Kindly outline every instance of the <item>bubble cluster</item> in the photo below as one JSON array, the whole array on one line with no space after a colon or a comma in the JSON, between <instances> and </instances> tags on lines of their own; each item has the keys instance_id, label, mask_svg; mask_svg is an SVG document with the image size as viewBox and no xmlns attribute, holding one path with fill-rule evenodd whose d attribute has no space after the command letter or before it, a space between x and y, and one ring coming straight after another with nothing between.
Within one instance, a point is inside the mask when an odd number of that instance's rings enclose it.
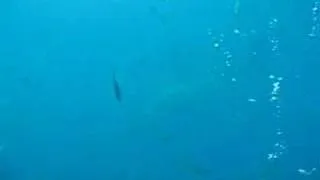
<instances>
[{"instance_id":1,"label":"bubble cluster","mask_svg":"<svg viewBox=\"0 0 320 180\"><path fill-rule=\"evenodd\" d=\"M319 34L320 28L320 0L318 0L314 2L312 9L312 23L311 32L309 34L310 37L315 37Z\"/></svg>"},{"instance_id":2,"label":"bubble cluster","mask_svg":"<svg viewBox=\"0 0 320 180\"><path fill-rule=\"evenodd\" d=\"M223 55L224 64L226 68L231 68L233 63L234 57L232 52L229 48L224 45L225 43L225 34L223 33L221 33L217 36L213 36L211 29L208 29L208 35L211 37L212 41L212 47L217 50L217 51ZM241 38L242 37L246 37L247 35L247 34L240 31L240 29L236 28L232 31L234 35ZM237 82L237 78L233 77L229 80L231 80L231 82ZM221 72L221 76L225 76L225 74ZM253 29L252 31L254 31Z\"/></svg>"},{"instance_id":3,"label":"bubble cluster","mask_svg":"<svg viewBox=\"0 0 320 180\"><path fill-rule=\"evenodd\" d=\"M282 82L286 80L288 77L283 78L278 72L272 71L269 75L262 77L269 80L268 84L269 88L269 96L264 99L272 108L271 114L275 127L272 131L274 139L270 145L271 146L265 160L267 162L273 162L282 157L288 150L287 135L285 130L282 125L282 105L283 107L281 92ZM266 27L262 33L267 35L264 39L264 43L269 46L268 53L270 54L269 59L273 64L277 62L273 60L280 60L282 52L281 43L281 37L279 34L279 25L281 25L278 19L272 16L269 21L266 22ZM237 50L234 48L228 48L226 41L232 38L225 38L225 34L221 33L220 35L214 37L214 36L211 30L207 33L213 39L212 45L214 49L218 50L219 53L223 55L224 65L227 68L235 66L237 62L233 63L234 57L230 50L231 49L236 57L238 57ZM313 0L315 1L312 8L312 28L309 36L314 37L319 35L320 31L320 0ZM244 32L242 28L235 28L231 31L235 38L241 38L245 41L254 39L250 36L258 34L255 30ZM313 174L318 169L314 168L305 169L301 168L295 171L301 175L308 176ZM259 100L259 103L262 99L257 96L249 96L247 99L248 102L254 104ZM253 51L248 55L258 58L260 54L259 49L254 49L258 51ZM235 7L236 7L235 14L238 14L239 1L236 0ZM237 80L234 76L230 81L236 82ZM221 73L221 76L225 76L225 73ZM238 70L236 66L232 68ZM273 165L273 163L268 164Z\"/></svg>"},{"instance_id":4,"label":"bubble cluster","mask_svg":"<svg viewBox=\"0 0 320 180\"><path fill-rule=\"evenodd\" d=\"M276 123L278 123L277 127L278 127L275 131L276 141L272 147L272 151L267 155L267 159L271 160L276 159L281 157L287 149L285 138L285 134L280 125L281 113L281 106L280 97L281 83L284 79L283 77L270 74L268 78L271 80L271 90L270 94L269 101L272 105L273 109L273 113L272 115ZM279 39L277 33L278 24L279 22L277 18L272 18L268 23L267 32L268 36L267 37L267 41L271 46L271 52L273 55L273 59L280 55L279 44ZM231 52L228 48L224 46L224 41L225 35L221 33L218 37L214 37L212 31L208 29L208 35L212 38L213 42L213 47L223 54L224 57L225 67L231 67L232 65L233 56ZM256 30L251 30L249 34L241 32L239 28L233 29L233 34L238 37L246 37L251 34L256 34ZM251 103L255 103L257 100L251 97L246 100ZM235 77L231 79L232 83L237 81ZM256 52L253 52L252 55L256 55ZM224 73L221 75L224 76Z\"/></svg>"},{"instance_id":5,"label":"bubble cluster","mask_svg":"<svg viewBox=\"0 0 320 180\"><path fill-rule=\"evenodd\" d=\"M208 35L212 38L213 42L213 47L218 50L223 52L223 54L225 58L225 65L226 67L230 67L231 65L233 55L232 54L227 48L222 45L224 42L225 35L222 32L218 37L214 37L212 32L211 29L208 29Z\"/></svg>"},{"instance_id":6,"label":"bubble cluster","mask_svg":"<svg viewBox=\"0 0 320 180\"><path fill-rule=\"evenodd\" d=\"M231 66L232 58L233 57L231 52L226 47L222 46L222 45L224 41L224 34L221 33L218 37L213 37L212 35L212 31L211 33L209 30L208 35L210 35L213 41L213 46L214 48L219 50L222 51L225 58L225 65L226 67L230 67Z\"/></svg>"},{"instance_id":7,"label":"bubble cluster","mask_svg":"<svg viewBox=\"0 0 320 180\"><path fill-rule=\"evenodd\" d=\"M269 75L269 80L270 78L273 82L272 81L272 86L273 88L272 89L270 101L273 102L277 102L279 98L280 86L280 82L284 79L281 77L276 77L273 75ZM276 108L278 106L277 104Z\"/></svg>"},{"instance_id":8,"label":"bubble cluster","mask_svg":"<svg viewBox=\"0 0 320 180\"><path fill-rule=\"evenodd\" d=\"M223 33L218 34L220 35L214 36L212 32L212 29L209 28L207 32L207 34L211 37L212 41L212 47L222 54L224 58L224 64L226 68L231 68L233 63L234 57L232 51L230 50L231 48L226 47L225 44L225 34ZM243 31L238 28L234 28L232 31L232 33L235 37L240 38L245 38L252 34L256 34L256 30L252 29L248 32ZM237 78L233 77L229 80L231 80L231 82L237 82ZM256 52L252 52L251 56L252 55L256 55ZM221 76L225 76L225 74L221 72Z\"/></svg>"},{"instance_id":9,"label":"bubble cluster","mask_svg":"<svg viewBox=\"0 0 320 180\"><path fill-rule=\"evenodd\" d=\"M230 68L232 66L233 56L230 50L223 45L225 36L222 32L218 37L213 36L211 29L208 29L208 34L211 38L213 42L212 43L213 48L217 50L223 54L224 58L224 63L226 68ZM236 82L237 81L236 78L232 77L231 80L232 82ZM221 76L225 76L224 72L223 74L222 72Z\"/></svg>"},{"instance_id":10,"label":"bubble cluster","mask_svg":"<svg viewBox=\"0 0 320 180\"><path fill-rule=\"evenodd\" d=\"M280 55L279 50L279 40L277 36L275 35L274 34L274 30L277 28L278 24L278 19L274 18L272 18L269 22L268 27L269 30L269 34L268 38L269 42L271 45L271 51L275 53L275 55Z\"/></svg>"},{"instance_id":11,"label":"bubble cluster","mask_svg":"<svg viewBox=\"0 0 320 180\"><path fill-rule=\"evenodd\" d=\"M276 76L271 74L270 76L269 74L269 79L271 80L272 84L272 88L269 101L273 104L274 109L274 113L273 115L275 119L279 121L281 117L281 108L279 96L280 96L281 82L283 79L283 77L276 77ZM277 128L275 132L275 136L277 136L277 141L274 145L273 148L273 152L269 153L267 158L270 160L280 158L281 154L282 156L284 152L287 148L283 135L284 135L284 133L281 128Z\"/></svg>"},{"instance_id":12,"label":"bubble cluster","mask_svg":"<svg viewBox=\"0 0 320 180\"><path fill-rule=\"evenodd\" d=\"M232 58L233 57L230 51L227 50L223 52L223 53L225 57L225 64L228 68L229 67L231 66Z\"/></svg>"},{"instance_id":13,"label":"bubble cluster","mask_svg":"<svg viewBox=\"0 0 320 180\"><path fill-rule=\"evenodd\" d=\"M280 92L281 88L281 82L283 81L283 77L278 76L271 74L269 76L269 80L271 80L271 91L269 100L272 104L273 110L273 117L276 121L278 128L275 130L276 142L274 143L272 152L267 155L267 159L270 160L276 159L280 158L287 149L286 141L285 140L284 136L285 134L280 126L281 112ZM273 55L273 59L280 55L279 44L279 39L276 33L277 32L278 24L279 22L277 18L271 18L271 19L268 24L268 40L271 46L271 51Z\"/></svg>"},{"instance_id":14,"label":"bubble cluster","mask_svg":"<svg viewBox=\"0 0 320 180\"><path fill-rule=\"evenodd\" d=\"M317 169L315 168L313 168L309 170L304 169L300 168L296 171L301 175L308 176L313 174Z\"/></svg>"}]
</instances>

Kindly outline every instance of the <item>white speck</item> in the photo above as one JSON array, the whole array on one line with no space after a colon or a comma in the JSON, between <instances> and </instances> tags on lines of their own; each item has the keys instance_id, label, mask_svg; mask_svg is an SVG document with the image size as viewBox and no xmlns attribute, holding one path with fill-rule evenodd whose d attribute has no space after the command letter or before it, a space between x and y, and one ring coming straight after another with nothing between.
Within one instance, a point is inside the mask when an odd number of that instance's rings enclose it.
<instances>
[{"instance_id":1,"label":"white speck","mask_svg":"<svg viewBox=\"0 0 320 180\"><path fill-rule=\"evenodd\" d=\"M316 37L316 34L314 33L309 33L308 36L311 37Z\"/></svg>"},{"instance_id":2,"label":"white speck","mask_svg":"<svg viewBox=\"0 0 320 180\"><path fill-rule=\"evenodd\" d=\"M220 44L218 43L213 43L213 47L216 48L220 47Z\"/></svg>"},{"instance_id":3,"label":"white speck","mask_svg":"<svg viewBox=\"0 0 320 180\"><path fill-rule=\"evenodd\" d=\"M274 79L276 77L273 75L269 75L269 79Z\"/></svg>"},{"instance_id":4,"label":"white speck","mask_svg":"<svg viewBox=\"0 0 320 180\"><path fill-rule=\"evenodd\" d=\"M232 80L231 78L232 82L236 82L236 78L232 78Z\"/></svg>"},{"instance_id":5,"label":"white speck","mask_svg":"<svg viewBox=\"0 0 320 180\"><path fill-rule=\"evenodd\" d=\"M274 87L279 87L280 83L281 82L276 82L274 83L273 84Z\"/></svg>"},{"instance_id":6,"label":"white speck","mask_svg":"<svg viewBox=\"0 0 320 180\"><path fill-rule=\"evenodd\" d=\"M248 101L251 102L256 102L256 99L252 98L249 98Z\"/></svg>"},{"instance_id":7,"label":"white speck","mask_svg":"<svg viewBox=\"0 0 320 180\"><path fill-rule=\"evenodd\" d=\"M282 133L284 132L279 131L275 134L280 135L284 134Z\"/></svg>"},{"instance_id":8,"label":"white speck","mask_svg":"<svg viewBox=\"0 0 320 180\"><path fill-rule=\"evenodd\" d=\"M226 58L229 59L233 58L232 57L232 55L231 54L227 54Z\"/></svg>"},{"instance_id":9,"label":"white speck","mask_svg":"<svg viewBox=\"0 0 320 180\"><path fill-rule=\"evenodd\" d=\"M233 33L234 32L236 34L240 34L240 33L239 29L234 29Z\"/></svg>"},{"instance_id":10,"label":"white speck","mask_svg":"<svg viewBox=\"0 0 320 180\"><path fill-rule=\"evenodd\" d=\"M282 81L283 79L283 77L278 77L277 79L278 81Z\"/></svg>"},{"instance_id":11,"label":"white speck","mask_svg":"<svg viewBox=\"0 0 320 180\"><path fill-rule=\"evenodd\" d=\"M285 146L281 144L280 145L279 147L284 150L285 148L286 150L286 146Z\"/></svg>"},{"instance_id":12,"label":"white speck","mask_svg":"<svg viewBox=\"0 0 320 180\"><path fill-rule=\"evenodd\" d=\"M276 96L272 96L270 99L270 101L276 101L278 98Z\"/></svg>"},{"instance_id":13,"label":"white speck","mask_svg":"<svg viewBox=\"0 0 320 180\"><path fill-rule=\"evenodd\" d=\"M280 87L281 86L274 86L272 93L274 95L278 94Z\"/></svg>"},{"instance_id":14,"label":"white speck","mask_svg":"<svg viewBox=\"0 0 320 180\"><path fill-rule=\"evenodd\" d=\"M317 7L313 7L312 10L313 11L317 11L319 9Z\"/></svg>"},{"instance_id":15,"label":"white speck","mask_svg":"<svg viewBox=\"0 0 320 180\"><path fill-rule=\"evenodd\" d=\"M220 46L219 43L214 43L213 46L214 48L218 48Z\"/></svg>"}]
</instances>

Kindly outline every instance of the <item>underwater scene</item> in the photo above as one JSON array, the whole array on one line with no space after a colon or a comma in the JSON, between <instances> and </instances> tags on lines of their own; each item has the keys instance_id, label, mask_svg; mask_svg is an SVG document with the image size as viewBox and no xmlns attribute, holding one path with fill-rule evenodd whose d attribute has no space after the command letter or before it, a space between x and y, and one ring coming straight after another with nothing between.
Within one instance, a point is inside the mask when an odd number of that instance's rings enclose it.
<instances>
[{"instance_id":1,"label":"underwater scene","mask_svg":"<svg viewBox=\"0 0 320 180\"><path fill-rule=\"evenodd\" d=\"M131 0L2 0L0 6L0 180L320 180L320 0Z\"/></svg>"}]
</instances>

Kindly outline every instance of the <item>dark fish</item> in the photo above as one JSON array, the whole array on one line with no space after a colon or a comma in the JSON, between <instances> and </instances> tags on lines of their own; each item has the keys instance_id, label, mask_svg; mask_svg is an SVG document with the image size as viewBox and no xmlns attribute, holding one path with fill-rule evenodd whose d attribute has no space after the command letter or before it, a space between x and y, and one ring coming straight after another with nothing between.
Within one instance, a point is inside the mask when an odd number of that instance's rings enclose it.
<instances>
[{"instance_id":1,"label":"dark fish","mask_svg":"<svg viewBox=\"0 0 320 180\"><path fill-rule=\"evenodd\" d=\"M122 100L122 94L120 86L117 80L116 79L114 71L113 74L113 86L114 94L118 102L121 102Z\"/></svg>"}]
</instances>

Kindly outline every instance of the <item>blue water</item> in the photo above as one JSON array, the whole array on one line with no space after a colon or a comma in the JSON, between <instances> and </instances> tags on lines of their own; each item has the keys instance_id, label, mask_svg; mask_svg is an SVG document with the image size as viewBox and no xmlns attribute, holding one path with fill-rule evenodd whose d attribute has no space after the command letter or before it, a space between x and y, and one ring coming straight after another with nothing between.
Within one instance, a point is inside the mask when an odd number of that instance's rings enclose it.
<instances>
[{"instance_id":1,"label":"blue water","mask_svg":"<svg viewBox=\"0 0 320 180\"><path fill-rule=\"evenodd\" d=\"M297 1L273 0L228 0L224 1L200 0L42 0L9 0L0 2L0 180L9 180L202 180L318 180L320 176L320 132L320 95L319 72L320 60L320 2L316 0ZM121 88L122 102L117 101L113 86L113 72Z\"/></svg>"}]
</instances>

